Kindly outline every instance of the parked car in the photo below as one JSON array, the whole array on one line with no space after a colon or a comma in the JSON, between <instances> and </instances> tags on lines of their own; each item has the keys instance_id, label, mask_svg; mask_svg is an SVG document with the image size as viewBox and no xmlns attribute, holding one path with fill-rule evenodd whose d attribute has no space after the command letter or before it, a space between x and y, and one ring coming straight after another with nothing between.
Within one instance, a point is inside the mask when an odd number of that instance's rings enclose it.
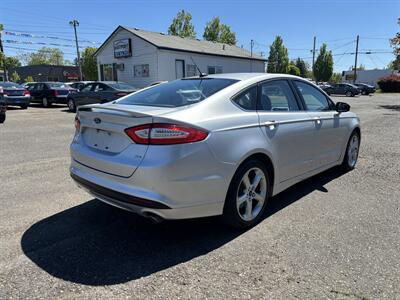
<instances>
[{"instance_id":1,"label":"parked car","mask_svg":"<svg viewBox=\"0 0 400 300\"><path fill-rule=\"evenodd\" d=\"M109 81L101 81L97 82L93 82L85 85L80 92L73 94L68 95L68 107L71 112L75 112L77 107L83 105L99 103L104 103L112 101L129 94L138 90L134 87L125 83L121 82Z\"/></svg>"},{"instance_id":2,"label":"parked car","mask_svg":"<svg viewBox=\"0 0 400 300\"><path fill-rule=\"evenodd\" d=\"M25 89L27 89L31 86L35 84L37 82L24 82L26 83L22 84Z\"/></svg>"},{"instance_id":3,"label":"parked car","mask_svg":"<svg viewBox=\"0 0 400 300\"><path fill-rule=\"evenodd\" d=\"M260 221L271 197L281 192L294 184L334 166L340 165L346 170L352 170L356 165L361 134L359 120L355 114L349 111L350 106L342 102L335 103L321 89L303 78L283 74L247 73L210 75L205 77L180 79L142 90L110 103L79 107L75 121L76 132L70 147L72 159L70 169L71 175L78 185L100 200L112 205L137 213L156 221L219 215L229 224L239 227L249 227ZM193 97L195 89L200 97Z\"/></svg>"},{"instance_id":4,"label":"parked car","mask_svg":"<svg viewBox=\"0 0 400 300\"><path fill-rule=\"evenodd\" d=\"M79 92L86 84L94 82L92 81L78 81L76 82L68 82L65 84L71 87L78 90Z\"/></svg>"},{"instance_id":5,"label":"parked car","mask_svg":"<svg viewBox=\"0 0 400 300\"><path fill-rule=\"evenodd\" d=\"M77 90L67 86L63 83L57 82L38 82L28 88L30 92L32 97L32 102L36 102L41 103L45 107L50 107L53 103L57 103L66 104L68 95L77 92Z\"/></svg>"},{"instance_id":6,"label":"parked car","mask_svg":"<svg viewBox=\"0 0 400 300\"><path fill-rule=\"evenodd\" d=\"M11 106L18 106L22 108L22 109L26 109L29 106L31 98L30 92L21 85L18 84L13 82L0 82L0 86L1 86L3 90L4 98L6 105Z\"/></svg>"},{"instance_id":7,"label":"parked car","mask_svg":"<svg viewBox=\"0 0 400 300\"><path fill-rule=\"evenodd\" d=\"M362 83L358 83L354 85L357 86L360 91L362 95L368 95L375 92L376 90L376 88L374 86Z\"/></svg>"},{"instance_id":8,"label":"parked car","mask_svg":"<svg viewBox=\"0 0 400 300\"><path fill-rule=\"evenodd\" d=\"M6 110L7 108L5 100L4 101L3 90L1 86L0 88L0 124L4 123L6 119Z\"/></svg>"},{"instance_id":9,"label":"parked car","mask_svg":"<svg viewBox=\"0 0 400 300\"><path fill-rule=\"evenodd\" d=\"M320 87L329 95L333 94L344 95L345 95L349 97L351 96L352 97L359 94L360 93L359 89L355 86L351 84L345 83L340 83L338 84L324 85Z\"/></svg>"}]
</instances>

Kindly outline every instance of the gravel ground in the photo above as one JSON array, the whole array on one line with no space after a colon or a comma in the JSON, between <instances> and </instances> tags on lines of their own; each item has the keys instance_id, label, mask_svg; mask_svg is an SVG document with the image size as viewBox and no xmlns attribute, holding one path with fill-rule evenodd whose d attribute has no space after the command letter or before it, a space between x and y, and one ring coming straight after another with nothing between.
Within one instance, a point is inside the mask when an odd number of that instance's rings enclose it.
<instances>
[{"instance_id":1,"label":"gravel ground","mask_svg":"<svg viewBox=\"0 0 400 300\"><path fill-rule=\"evenodd\" d=\"M75 299L80 298L197 299L201 298L330 299L400 299L400 94L378 94L353 98L336 97L335 101L348 101L362 120L362 144L358 165L354 171L344 174L334 168L293 187L272 199L264 222L247 231L238 231L221 226L216 218L171 222L155 225L135 215L101 203L75 187L68 175L69 157L68 146L73 134L73 116L62 106L49 109L31 107L27 110L12 109L8 110L6 123L0 126L0 299L57 298Z\"/></svg>"}]
</instances>

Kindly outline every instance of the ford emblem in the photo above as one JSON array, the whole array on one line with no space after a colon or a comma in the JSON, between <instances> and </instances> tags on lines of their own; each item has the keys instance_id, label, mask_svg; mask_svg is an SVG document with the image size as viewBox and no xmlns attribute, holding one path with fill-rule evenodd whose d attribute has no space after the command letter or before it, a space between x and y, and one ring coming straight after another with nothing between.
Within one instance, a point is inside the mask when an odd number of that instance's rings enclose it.
<instances>
[{"instance_id":1,"label":"ford emblem","mask_svg":"<svg viewBox=\"0 0 400 300\"><path fill-rule=\"evenodd\" d=\"M97 124L100 124L101 123L101 119L99 118L94 118L94 122Z\"/></svg>"}]
</instances>

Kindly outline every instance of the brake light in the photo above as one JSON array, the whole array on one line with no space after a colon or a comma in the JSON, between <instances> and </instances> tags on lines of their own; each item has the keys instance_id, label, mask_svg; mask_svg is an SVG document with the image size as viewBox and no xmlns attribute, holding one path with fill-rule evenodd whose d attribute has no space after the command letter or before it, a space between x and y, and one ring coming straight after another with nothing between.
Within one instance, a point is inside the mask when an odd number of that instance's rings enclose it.
<instances>
[{"instance_id":1,"label":"brake light","mask_svg":"<svg viewBox=\"0 0 400 300\"><path fill-rule=\"evenodd\" d=\"M119 92L114 95L120 97L128 95L128 93L124 92Z\"/></svg>"},{"instance_id":2,"label":"brake light","mask_svg":"<svg viewBox=\"0 0 400 300\"><path fill-rule=\"evenodd\" d=\"M76 116L75 119L75 127L77 134L80 130L80 128L81 126L79 118Z\"/></svg>"},{"instance_id":3,"label":"brake light","mask_svg":"<svg viewBox=\"0 0 400 300\"><path fill-rule=\"evenodd\" d=\"M137 144L164 145L179 144L197 142L203 140L208 136L208 132L201 130L189 127L179 125L163 123L156 123L152 124L147 124L130 128L125 129L126 134Z\"/></svg>"},{"instance_id":4,"label":"brake light","mask_svg":"<svg viewBox=\"0 0 400 300\"><path fill-rule=\"evenodd\" d=\"M29 96L30 94L31 93L27 90L24 90L23 95L25 96Z\"/></svg>"},{"instance_id":5,"label":"brake light","mask_svg":"<svg viewBox=\"0 0 400 300\"><path fill-rule=\"evenodd\" d=\"M57 97L58 97L58 90L54 90L54 96Z\"/></svg>"}]
</instances>

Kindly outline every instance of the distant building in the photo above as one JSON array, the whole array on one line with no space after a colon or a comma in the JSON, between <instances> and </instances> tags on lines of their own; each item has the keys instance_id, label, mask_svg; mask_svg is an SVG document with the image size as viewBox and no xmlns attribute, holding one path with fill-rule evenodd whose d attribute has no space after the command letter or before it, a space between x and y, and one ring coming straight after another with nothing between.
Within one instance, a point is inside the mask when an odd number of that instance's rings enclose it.
<instances>
[{"instance_id":1,"label":"distant building","mask_svg":"<svg viewBox=\"0 0 400 300\"><path fill-rule=\"evenodd\" d=\"M395 71L387 69L382 69L384 70L357 70L356 75L356 83L364 83L372 85L376 87L378 87L377 83L381 77L383 77L388 76L393 74L400 75L399 71ZM351 70L347 71L343 71L342 74L342 82L345 83L353 83L354 74L354 70Z\"/></svg>"},{"instance_id":2,"label":"distant building","mask_svg":"<svg viewBox=\"0 0 400 300\"><path fill-rule=\"evenodd\" d=\"M266 59L239 47L220 43L169 35L162 33L146 31L140 29L118 26L115 30L99 48L94 55L97 59L99 80L108 80L121 81L131 84L136 87L143 87L157 81L169 81L185 77L195 76L199 74L195 64L197 64L202 73L212 74L219 73L244 72L264 72Z\"/></svg>"},{"instance_id":3,"label":"distant building","mask_svg":"<svg viewBox=\"0 0 400 300\"><path fill-rule=\"evenodd\" d=\"M26 77L31 76L35 82L44 81L51 81L66 82L79 80L79 68L74 66L54 65L30 65L28 66L23 66L9 69L8 72L9 75L17 72L20 77L20 82L25 82Z\"/></svg>"}]
</instances>

